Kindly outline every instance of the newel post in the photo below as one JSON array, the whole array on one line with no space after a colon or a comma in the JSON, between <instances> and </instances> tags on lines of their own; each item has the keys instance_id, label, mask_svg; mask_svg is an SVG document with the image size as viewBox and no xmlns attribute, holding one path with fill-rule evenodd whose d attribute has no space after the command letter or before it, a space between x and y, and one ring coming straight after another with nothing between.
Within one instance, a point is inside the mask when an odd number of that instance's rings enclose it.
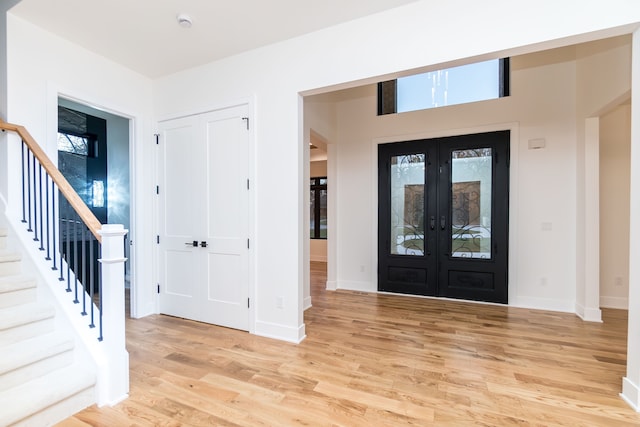
<instances>
[{"instance_id":1,"label":"newel post","mask_svg":"<svg viewBox=\"0 0 640 427\"><path fill-rule=\"evenodd\" d=\"M124 237L128 231L121 224L104 224L100 232L102 239L102 252L100 262L102 266L102 334L104 338L101 344L104 364L98 367L98 393L97 400L99 406L112 405L126 398L129 391L129 355L126 349L125 326L125 297L124 264L126 260L124 256Z\"/></svg>"}]
</instances>

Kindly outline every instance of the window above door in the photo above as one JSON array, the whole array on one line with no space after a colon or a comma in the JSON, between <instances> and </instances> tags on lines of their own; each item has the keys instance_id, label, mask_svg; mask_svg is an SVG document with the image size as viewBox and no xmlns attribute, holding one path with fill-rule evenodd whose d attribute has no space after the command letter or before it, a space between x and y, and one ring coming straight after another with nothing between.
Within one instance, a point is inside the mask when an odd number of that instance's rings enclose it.
<instances>
[{"instance_id":1,"label":"window above door","mask_svg":"<svg viewBox=\"0 0 640 427\"><path fill-rule=\"evenodd\" d=\"M378 83L378 115L393 114L494 99L509 96L509 58L504 58L475 63L402 77L394 80Z\"/></svg>"}]
</instances>

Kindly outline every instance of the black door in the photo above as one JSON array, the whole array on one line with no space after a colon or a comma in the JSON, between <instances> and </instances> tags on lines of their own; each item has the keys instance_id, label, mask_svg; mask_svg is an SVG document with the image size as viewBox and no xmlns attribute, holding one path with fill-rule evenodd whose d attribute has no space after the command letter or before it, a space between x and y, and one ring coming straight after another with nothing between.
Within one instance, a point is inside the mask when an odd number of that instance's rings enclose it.
<instances>
[{"instance_id":1,"label":"black door","mask_svg":"<svg viewBox=\"0 0 640 427\"><path fill-rule=\"evenodd\" d=\"M509 131L494 132L379 145L379 160L378 289L382 291L504 303L508 301L507 286L509 163Z\"/></svg>"}]
</instances>

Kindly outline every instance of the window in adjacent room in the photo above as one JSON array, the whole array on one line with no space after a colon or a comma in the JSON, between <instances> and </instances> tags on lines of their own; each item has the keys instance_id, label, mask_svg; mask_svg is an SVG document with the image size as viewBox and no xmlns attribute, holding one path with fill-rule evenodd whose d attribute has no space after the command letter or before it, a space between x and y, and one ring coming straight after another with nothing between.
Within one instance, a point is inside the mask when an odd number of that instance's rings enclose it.
<instances>
[{"instance_id":1,"label":"window in adjacent room","mask_svg":"<svg viewBox=\"0 0 640 427\"><path fill-rule=\"evenodd\" d=\"M505 58L475 63L413 75L378 83L378 115L392 114L493 99L509 96L509 58Z\"/></svg>"},{"instance_id":2,"label":"window in adjacent room","mask_svg":"<svg viewBox=\"0 0 640 427\"><path fill-rule=\"evenodd\" d=\"M58 132L58 151L80 155L87 156L89 155L89 138L86 136L80 136L67 133Z\"/></svg>"},{"instance_id":3,"label":"window in adjacent room","mask_svg":"<svg viewBox=\"0 0 640 427\"><path fill-rule=\"evenodd\" d=\"M316 178L311 178L310 185L310 239L327 239L327 177L318 177Z\"/></svg>"},{"instance_id":4,"label":"window in adjacent room","mask_svg":"<svg viewBox=\"0 0 640 427\"><path fill-rule=\"evenodd\" d=\"M103 223L107 223L107 152L106 148L107 128L107 123L105 119L58 105L58 132L57 137L58 159L58 168L76 192L92 211L99 221ZM72 214L71 207L66 201L60 200L60 217L69 218Z\"/></svg>"}]
</instances>

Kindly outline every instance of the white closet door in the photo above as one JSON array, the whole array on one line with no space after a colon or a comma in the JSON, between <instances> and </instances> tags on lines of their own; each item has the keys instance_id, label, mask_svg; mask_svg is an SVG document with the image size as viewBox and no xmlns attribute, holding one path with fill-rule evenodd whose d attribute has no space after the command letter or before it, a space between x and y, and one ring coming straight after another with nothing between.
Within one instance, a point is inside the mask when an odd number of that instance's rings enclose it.
<instances>
[{"instance_id":1,"label":"white closet door","mask_svg":"<svg viewBox=\"0 0 640 427\"><path fill-rule=\"evenodd\" d=\"M249 160L248 155L249 134L246 123L247 107L242 106L160 123L159 163L160 183L159 199L160 213L160 312L167 314L243 330L249 330L248 284L249 274L248 222L249 194L247 186Z\"/></svg>"},{"instance_id":2,"label":"white closet door","mask_svg":"<svg viewBox=\"0 0 640 427\"><path fill-rule=\"evenodd\" d=\"M206 135L206 161L207 165L206 190L207 215L205 227L207 245L204 278L206 284L202 320L206 322L238 329L248 330L248 267L248 224L249 194L247 182L248 176L248 150L249 136L246 123L243 119L247 115L246 106L209 113L203 116L202 120Z\"/></svg>"}]
</instances>

